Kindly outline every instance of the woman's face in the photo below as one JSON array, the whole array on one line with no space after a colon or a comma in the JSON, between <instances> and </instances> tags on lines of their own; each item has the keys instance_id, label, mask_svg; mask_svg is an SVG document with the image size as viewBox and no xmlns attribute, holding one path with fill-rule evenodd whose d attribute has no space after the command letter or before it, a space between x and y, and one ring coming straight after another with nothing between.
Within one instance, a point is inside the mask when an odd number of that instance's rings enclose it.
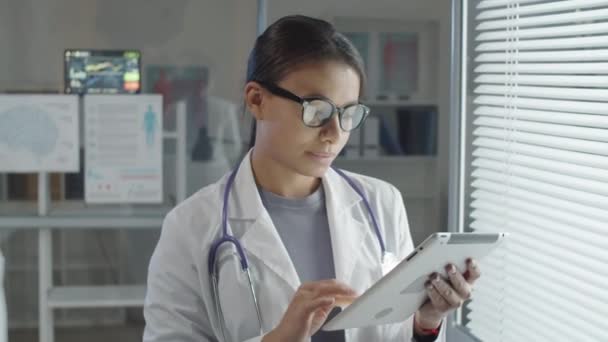
<instances>
[{"instance_id":1,"label":"woman's face","mask_svg":"<svg viewBox=\"0 0 608 342\"><path fill-rule=\"evenodd\" d=\"M306 127L302 121L302 104L272 94L267 90L262 88L262 95L264 99L259 109L258 132L255 145L256 153L260 152L285 168L304 176L317 177L322 177L346 143L349 137L349 133L343 131L340 127L337 113L323 126L316 128ZM354 69L345 63L329 61L318 63L306 64L287 74L277 85L301 97L316 96L322 96L332 101L339 107L357 102L359 97L360 81L358 74Z\"/></svg>"}]
</instances>

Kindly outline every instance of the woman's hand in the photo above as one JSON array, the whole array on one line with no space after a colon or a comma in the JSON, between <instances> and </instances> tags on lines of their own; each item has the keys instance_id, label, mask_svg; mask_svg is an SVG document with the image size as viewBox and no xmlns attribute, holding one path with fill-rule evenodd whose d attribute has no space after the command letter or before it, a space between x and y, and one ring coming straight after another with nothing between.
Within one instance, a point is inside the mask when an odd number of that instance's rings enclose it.
<instances>
[{"instance_id":1,"label":"woman's hand","mask_svg":"<svg viewBox=\"0 0 608 342\"><path fill-rule=\"evenodd\" d=\"M447 265L446 270L450 279L444 279L437 274L433 274L425 285L429 299L421 307L415 315L415 328L420 335L424 335L424 330L429 330L438 328L443 320L449 312L458 308L462 305L464 301L470 298L473 286L475 282L481 275L479 268L475 260L467 259L467 271L462 273L453 265Z\"/></svg>"},{"instance_id":2,"label":"woman's hand","mask_svg":"<svg viewBox=\"0 0 608 342\"><path fill-rule=\"evenodd\" d=\"M282 319L278 326L264 337L263 342L286 341L305 341L318 331L327 318L331 310L336 306L340 306L353 301L357 296L356 292L348 286L334 279L306 283L301 285L295 294Z\"/></svg>"}]
</instances>

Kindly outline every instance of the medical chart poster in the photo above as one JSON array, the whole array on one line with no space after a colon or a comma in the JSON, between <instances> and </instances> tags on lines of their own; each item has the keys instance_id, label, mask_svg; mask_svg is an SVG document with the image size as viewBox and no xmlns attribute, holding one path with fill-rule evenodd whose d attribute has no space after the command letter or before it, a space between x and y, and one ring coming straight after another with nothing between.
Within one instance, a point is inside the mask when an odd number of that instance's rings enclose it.
<instances>
[{"instance_id":1,"label":"medical chart poster","mask_svg":"<svg viewBox=\"0 0 608 342\"><path fill-rule=\"evenodd\" d=\"M79 172L79 152L78 97L74 95L24 95L0 95L0 172L23 173L50 172Z\"/></svg>"},{"instance_id":2,"label":"medical chart poster","mask_svg":"<svg viewBox=\"0 0 608 342\"><path fill-rule=\"evenodd\" d=\"M162 95L88 95L84 97L85 125L85 202L90 203L162 203L162 131Z\"/></svg>"}]
</instances>

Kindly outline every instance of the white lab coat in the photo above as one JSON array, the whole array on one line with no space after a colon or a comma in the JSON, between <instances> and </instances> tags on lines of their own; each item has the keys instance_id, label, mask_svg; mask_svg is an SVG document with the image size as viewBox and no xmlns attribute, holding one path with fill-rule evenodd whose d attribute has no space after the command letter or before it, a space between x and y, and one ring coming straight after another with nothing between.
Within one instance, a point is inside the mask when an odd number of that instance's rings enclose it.
<instances>
[{"instance_id":1,"label":"white lab coat","mask_svg":"<svg viewBox=\"0 0 608 342\"><path fill-rule=\"evenodd\" d=\"M164 222L160 239L150 262L147 293L144 310L146 324L143 342L179 341L186 342L218 341L222 335L212 292L212 284L207 267L209 247L221 234L222 197L227 179L227 175L216 183L202 189L170 212ZM228 222L231 233L239 239L247 255L262 316L264 332L268 332L278 324L300 283L296 270L260 198L254 179L248 154L242 161L229 197ZM366 209L360 197L342 177L330 169L323 178L336 278L362 293L381 277L383 272L380 261L380 247ZM220 301L225 319L229 341L261 341L256 313L246 276L242 274L233 248L227 246L218 254ZM408 255L413 247L406 214L401 196L397 189L388 183L369 177L348 173L362 189L376 215L387 249L401 259ZM412 337L412 317L405 323L346 330L346 342L388 341L411 341ZM445 341L443 328L442 335L437 341Z\"/></svg>"}]
</instances>

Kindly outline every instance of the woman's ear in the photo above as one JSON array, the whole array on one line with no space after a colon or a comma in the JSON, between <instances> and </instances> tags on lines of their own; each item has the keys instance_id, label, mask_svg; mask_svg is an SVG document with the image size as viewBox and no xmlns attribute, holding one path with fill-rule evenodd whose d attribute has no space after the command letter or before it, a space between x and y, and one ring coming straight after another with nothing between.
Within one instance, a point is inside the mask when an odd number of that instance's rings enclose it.
<instances>
[{"instance_id":1,"label":"woman's ear","mask_svg":"<svg viewBox=\"0 0 608 342\"><path fill-rule=\"evenodd\" d=\"M262 109L264 97L263 94L263 90L259 83L251 81L246 84L244 92L245 94L245 104L248 111L253 115L255 119L259 120L263 120L263 113Z\"/></svg>"}]
</instances>

